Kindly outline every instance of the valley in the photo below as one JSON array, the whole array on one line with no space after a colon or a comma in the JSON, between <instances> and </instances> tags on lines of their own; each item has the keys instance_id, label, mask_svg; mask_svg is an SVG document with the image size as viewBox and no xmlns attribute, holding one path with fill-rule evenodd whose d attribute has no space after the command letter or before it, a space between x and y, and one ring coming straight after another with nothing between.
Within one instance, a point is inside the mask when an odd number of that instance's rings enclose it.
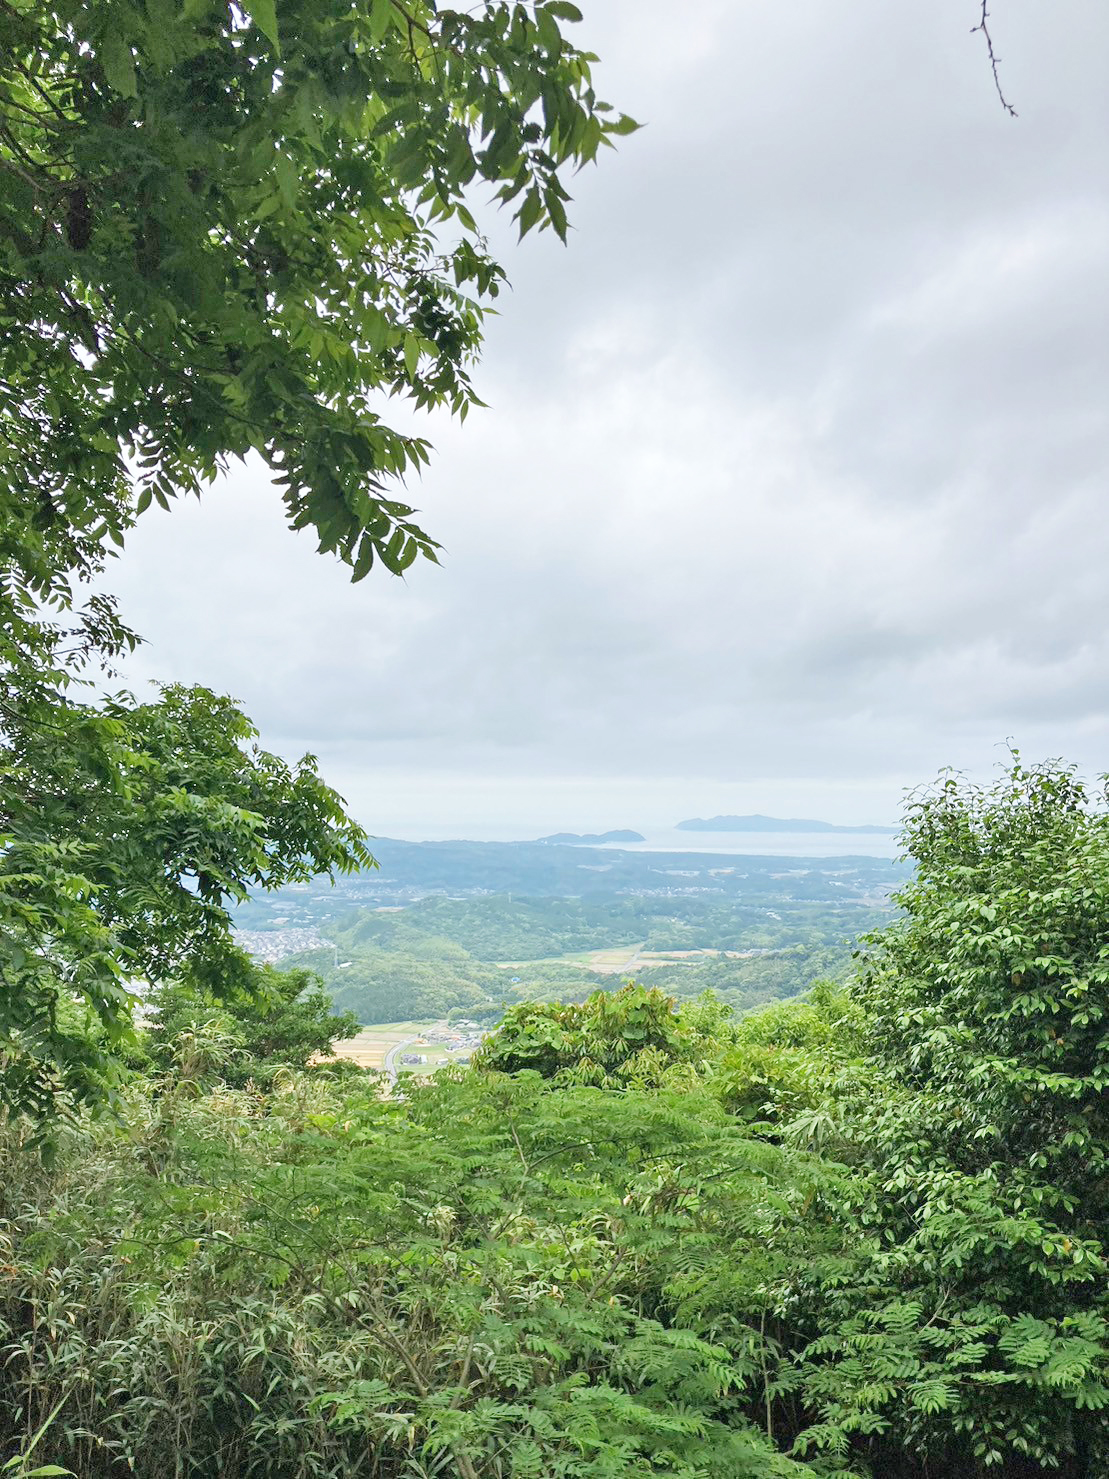
<instances>
[{"instance_id":1,"label":"valley","mask_svg":"<svg viewBox=\"0 0 1109 1479\"><path fill-rule=\"evenodd\" d=\"M258 958L320 974L338 1009L353 1011L367 1025L468 1016L492 1024L516 1001L582 999L598 987L610 989L632 976L684 1000L710 989L737 1011L797 995L817 979L845 975L859 937L891 918L890 892L909 875L906 864L879 857L798 858L752 855L641 852L560 843L410 842L382 839L373 844L379 868L337 881L291 886L242 906L235 915L239 941Z\"/></svg>"}]
</instances>

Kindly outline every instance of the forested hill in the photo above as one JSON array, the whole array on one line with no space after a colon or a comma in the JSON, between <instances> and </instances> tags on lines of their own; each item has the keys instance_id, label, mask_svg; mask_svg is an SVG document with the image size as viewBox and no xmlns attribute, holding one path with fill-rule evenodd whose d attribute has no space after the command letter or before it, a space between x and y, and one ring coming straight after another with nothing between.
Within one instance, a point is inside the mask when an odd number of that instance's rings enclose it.
<instances>
[{"instance_id":1,"label":"forested hill","mask_svg":"<svg viewBox=\"0 0 1109 1479\"><path fill-rule=\"evenodd\" d=\"M633 976L685 999L709 988L738 1010L802 992L814 979L845 974L858 936L890 918L889 891L908 874L904 865L874 858L820 859L599 851L547 843L410 843L388 840L374 844L382 867L335 884L298 885L252 902L237 913L240 941L262 957L318 972L339 1007L370 1023L441 1017L454 1010L493 1021L512 1002L539 998L573 1000Z\"/></svg>"}]
</instances>

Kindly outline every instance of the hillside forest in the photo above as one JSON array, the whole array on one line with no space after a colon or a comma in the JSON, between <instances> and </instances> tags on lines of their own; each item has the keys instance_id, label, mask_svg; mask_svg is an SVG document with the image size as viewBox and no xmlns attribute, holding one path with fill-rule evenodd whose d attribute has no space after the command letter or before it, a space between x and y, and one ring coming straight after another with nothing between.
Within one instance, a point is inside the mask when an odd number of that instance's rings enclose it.
<instances>
[{"instance_id":1,"label":"hillside forest","mask_svg":"<svg viewBox=\"0 0 1109 1479\"><path fill-rule=\"evenodd\" d=\"M30 1119L9 1118L3 1133L0 1410L15 1473L339 1476L465 1475L477 1479L834 1475L863 1479L1049 1475L1094 1479L1109 1467L1109 1310L1105 1302L1106 1153L1109 813L1066 769L1016 764L986 792L947 778L915 802L905 828L917 869L897 894L897 917L871 937L848 980L739 1016L711 993L681 1003L641 983L590 994L583 1002L514 1004L472 1062L384 1091L375 1074L313 1056L329 1034L326 997L305 977L265 968L237 1018L255 1024L249 1043L211 1003L169 987L131 1047L110 1113L73 1112L54 1124L46 1160Z\"/></svg>"},{"instance_id":2,"label":"hillside forest","mask_svg":"<svg viewBox=\"0 0 1109 1479\"><path fill-rule=\"evenodd\" d=\"M479 1021L496 1022L507 1003L535 999L577 1000L633 975L681 1000L709 990L737 1010L796 994L818 979L844 977L859 937L891 918L890 891L911 872L906 864L865 857L810 859L626 852L530 843L409 843L375 838L373 845L379 867L329 883L294 884L251 899L234 911L238 942L284 968L309 969L322 979L338 1007L368 1024L444 1017L453 1012Z\"/></svg>"}]
</instances>

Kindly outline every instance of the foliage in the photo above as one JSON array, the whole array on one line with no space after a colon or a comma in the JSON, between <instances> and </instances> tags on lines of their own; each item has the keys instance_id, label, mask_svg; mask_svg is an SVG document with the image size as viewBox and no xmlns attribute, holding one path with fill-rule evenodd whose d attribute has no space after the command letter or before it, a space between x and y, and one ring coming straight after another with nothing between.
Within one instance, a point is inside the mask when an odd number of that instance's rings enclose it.
<instances>
[{"instance_id":1,"label":"foliage","mask_svg":"<svg viewBox=\"0 0 1109 1479\"><path fill-rule=\"evenodd\" d=\"M784 948L742 959L714 958L668 965L661 962L636 970L654 985L682 999L688 999L708 991L741 1012L760 1007L766 1003L799 996L821 981L847 978L852 968L852 949L850 944L841 942L844 923L840 920L834 943L823 946L800 946Z\"/></svg>"},{"instance_id":2,"label":"foliage","mask_svg":"<svg viewBox=\"0 0 1109 1479\"><path fill-rule=\"evenodd\" d=\"M828 988L737 1023L730 1046L702 1068L721 1102L763 1140L820 1155L823 1179L793 1258L781 1260L760 1329L768 1338L768 1424L798 1455L851 1462L876 1475L1055 1473L1088 1479L1109 1467L1104 1411L1109 1404L1109 1307L1106 1303L1104 1074L1106 991L1104 928L1109 831L1104 805L1060 765L1026 769L1018 758L995 787L975 788L950 777L915 800L905 831L919 871L899 897L904 919L873 939L858 982L847 995ZM718 1245L707 1251L687 1317L701 1336L727 1321L753 1318L749 1274L736 1279L730 1250ZM563 1048L543 1021L521 1024L532 1058Z\"/></svg>"},{"instance_id":3,"label":"foliage","mask_svg":"<svg viewBox=\"0 0 1109 1479\"><path fill-rule=\"evenodd\" d=\"M829 1117L846 1089L845 1076L857 1066L861 1051L862 1015L852 995L832 981L818 981L802 999L766 1006L737 1022L731 1046L723 1043L716 1067L715 1088L730 1112L751 1122L779 1128L792 1124L794 1133L803 1115L810 1143L819 1143Z\"/></svg>"},{"instance_id":4,"label":"foliage","mask_svg":"<svg viewBox=\"0 0 1109 1479\"><path fill-rule=\"evenodd\" d=\"M1109 1470L1109 1303L1106 1291L1109 833L1105 804L1064 768L1020 763L993 789L947 780L915 801L905 833L918 870L899 895L902 920L872 940L858 981L739 1022L712 996L676 1007L667 992L634 984L569 1004L518 1003L466 1073L453 1069L385 1096L371 1079L297 1071L338 1028L301 973L257 972L232 942L228 904L260 889L369 864L364 838L308 759L293 767L262 750L237 706L200 688L81 703L82 690L135 644L109 597L84 590L147 507L203 490L232 459L256 454L279 480L289 520L363 576L376 564L398 574L437 548L395 486L427 462L427 443L381 419L386 395L466 415L483 321L503 279L467 202L483 186L512 203L521 234L544 225L566 238L564 175L634 125L595 99L590 61L562 32L579 14L566 0L441 10L428 0L95 0L0 3L0 1109L0 1464L26 1474L42 1444L87 1479L115 1474L478 1479L830 1476L1096 1479ZM622 940L645 951L805 948L806 983L881 897L857 871L838 903L813 871L728 873L655 858L654 904L622 895L642 861L589 865L547 846L534 872L590 892L569 926L550 919L537 886L508 931L476 905L452 943L484 970ZM163 988L149 1071L121 1075L135 988ZM72 1109L44 1163L31 1136L62 1102ZM739 985L720 961L680 968L687 984ZM767 904L779 895L813 907L802 937ZM249 1056L292 1064L239 1089ZM118 1121L85 1111L115 1089Z\"/></svg>"},{"instance_id":5,"label":"foliage","mask_svg":"<svg viewBox=\"0 0 1109 1479\"><path fill-rule=\"evenodd\" d=\"M351 948L347 933L335 931L337 945L299 953L281 961L281 969L308 968L321 977L338 1005L354 1013L362 1024L441 1018L453 1009L475 1008L494 999L499 1005L503 991L510 990L505 973L476 961L458 945L434 936L407 936L401 950L376 949L372 944Z\"/></svg>"},{"instance_id":6,"label":"foliage","mask_svg":"<svg viewBox=\"0 0 1109 1479\"><path fill-rule=\"evenodd\" d=\"M952 1460L962 1434L967 1461L983 1466L1029 1463L1075 1475L1100 1474L1109 1464L1103 1409L1109 1404L1109 1307L1105 1299L1109 1129L1105 1108L1109 955L1103 926L1109 901L1109 826L1103 793L1094 797L1068 768L1053 763L1028 769L1015 754L1010 771L993 787L974 787L949 776L913 803L905 830L919 873L899 896L906 918L875 941L857 993L866 1042L884 1091L850 1107L844 1130L869 1165L875 1201L870 1218L882 1237L862 1288L837 1301L843 1344L826 1337L838 1403L893 1419L926 1452ZM885 1319L896 1320L904 1372L923 1385L901 1387L883 1377L861 1337Z\"/></svg>"},{"instance_id":7,"label":"foliage","mask_svg":"<svg viewBox=\"0 0 1109 1479\"><path fill-rule=\"evenodd\" d=\"M145 506L202 489L230 459L256 451L278 478L293 528L309 526L362 577L377 560L396 573L436 547L386 485L427 462L427 442L384 424L378 406L388 394L463 414L476 400L468 372L480 344L484 308L503 280L466 201L477 187L490 187L513 206L521 234L548 225L565 240L567 193L561 177L635 125L595 99L588 56L562 30L579 13L563 0L442 10L428 0L256 0L241 7L203 0L179 8L159 0L12 0L0 16L0 323L0 410L10 435L3 531L18 590L62 598L66 573L97 568L105 536L118 542ZM140 493L134 501L129 461L137 468Z\"/></svg>"},{"instance_id":8,"label":"foliage","mask_svg":"<svg viewBox=\"0 0 1109 1479\"><path fill-rule=\"evenodd\" d=\"M272 924L274 928L313 928L327 944L286 956L282 962L318 972L336 1001L368 1023L441 1017L453 1010L472 1015L519 1001L581 1001L593 991L617 987L621 973L597 968L591 953L623 945L634 962L625 970L666 994L688 1001L708 990L738 1011L801 993L816 980L848 974L852 954L843 937L889 916L889 910L870 907L846 913L822 900L774 899L776 919L767 921L767 910L723 905L719 901L626 897L611 901L484 895L464 899L425 898L401 908L346 910L331 890L278 892L274 898L252 901L235 915L243 924ZM647 936L680 937L687 953L670 959L640 954ZM770 924L777 947L761 952L748 941L765 938ZM343 896L376 884L358 878L342 887ZM262 930L246 935L252 948L261 948L269 937Z\"/></svg>"},{"instance_id":9,"label":"foliage","mask_svg":"<svg viewBox=\"0 0 1109 1479\"><path fill-rule=\"evenodd\" d=\"M371 1079L285 1072L244 1091L175 1072L127 1086L121 1125L83 1120L64 1132L57 1167L44 1172L11 1125L0 1137L0 1419L17 1447L56 1408L51 1452L90 1479L132 1463L137 1474L324 1476L613 1479L661 1472L690 1479L816 1475L858 1478L1097 1479L1109 1469L1109 1307L1106 1303L1102 943L1109 847L1106 818L1067 770L1015 765L995 789L946 782L917 800L908 822L920 874L902 893L903 919L871 941L859 978L737 1020L713 997L680 1004L635 984L573 1004L518 1004L473 1061L383 1095Z\"/></svg>"},{"instance_id":10,"label":"foliage","mask_svg":"<svg viewBox=\"0 0 1109 1479\"><path fill-rule=\"evenodd\" d=\"M735 1261L763 1265L762 1241L774 1225L796 1224L808 1192L805 1174L743 1134L703 1092L631 1098L583 1085L556 1089L534 1076L448 1075L390 1101L316 1080L287 1080L270 1094L131 1093L123 1132L79 1131L51 1177L30 1183L19 1150L9 1145L0 1210L8 1221L0 1411L12 1436L26 1430L46 1403L65 1398L52 1432L55 1454L90 1479L130 1466L141 1479L176 1471L186 1479L217 1474L342 1476L465 1475L472 1479L617 1479L654 1474L782 1479L805 1470L776 1450L748 1412L763 1375L752 1330L696 1335L666 1289L703 1237L729 1236Z\"/></svg>"},{"instance_id":11,"label":"foliage","mask_svg":"<svg viewBox=\"0 0 1109 1479\"><path fill-rule=\"evenodd\" d=\"M1109 1081L1109 1041L1106 1030L1109 948L1104 931L1109 902L1109 815L1091 808L1091 796L1072 771L1051 765L1028 769L1017 758L1002 784L976 789L949 778L913 806L906 829L920 869L898 898L907 919L884 937L870 964L861 994L870 1036L906 1077L958 1113L961 1139L979 1144L978 1164L1004 1163L1037 1172L1083 1203L1093 1224L1105 1218L1109 1203L1088 1200L1097 1188L1106 1193L1104 1156L1109 1130L1104 1091Z\"/></svg>"},{"instance_id":12,"label":"foliage","mask_svg":"<svg viewBox=\"0 0 1109 1479\"><path fill-rule=\"evenodd\" d=\"M162 986L153 994L151 1020L144 1037L151 1060L163 1071L181 1067L182 1056L215 1040L219 1045L218 1077L235 1087L270 1081L281 1068L306 1069L315 1058L329 1056L335 1043L356 1036L361 1024L352 1013L334 1014L330 996L324 991L318 977L305 970L279 972L270 966L255 966L247 983L236 995L217 998L213 993L175 982Z\"/></svg>"},{"instance_id":13,"label":"foliage","mask_svg":"<svg viewBox=\"0 0 1109 1479\"><path fill-rule=\"evenodd\" d=\"M226 995L251 980L251 964L233 942L225 900L245 897L249 887L272 887L325 870L347 870L370 862L359 829L345 817L339 797L321 782L310 756L293 767L255 745L252 726L231 702L202 689L170 688L154 704L112 699L95 712L65 703L27 704L9 724L0 801L0 831L4 836L0 881L0 1106L44 1118L65 1098L92 1100L110 1088L116 1057L129 1032L134 992L150 982L178 980L192 989Z\"/></svg>"},{"instance_id":14,"label":"foliage","mask_svg":"<svg viewBox=\"0 0 1109 1479\"><path fill-rule=\"evenodd\" d=\"M363 836L307 758L294 768L250 746L255 734L237 707L202 690L168 690L160 704L79 701L137 641L108 595L84 591L145 509L203 489L235 458L258 455L279 483L292 528L309 528L361 578L377 563L397 574L437 548L393 486L428 462L427 442L382 420L387 395L466 416L484 316L503 279L466 201L486 185L513 206L521 234L547 226L566 239L565 175L634 125L595 98L588 56L562 34L579 13L563 0L442 11L428 0L257 0L240 5L220 0L8 0L0 6L0 619L0 976L0 1106L46 1119L66 1100L107 1095L128 1028L134 981L176 978L210 989L232 988L247 964L231 945L226 903L255 888L370 863Z\"/></svg>"},{"instance_id":15,"label":"foliage","mask_svg":"<svg viewBox=\"0 0 1109 1479\"><path fill-rule=\"evenodd\" d=\"M707 997L676 1012L674 1001L659 991L630 982L615 992L595 991L583 1003L553 1004L528 1003L509 1008L496 1034L485 1043L473 1061L477 1069L511 1073L533 1071L558 1083L594 1083L608 1088L625 1085L654 1086L670 1079L677 1064L693 1068L728 1038L730 1009Z\"/></svg>"}]
</instances>

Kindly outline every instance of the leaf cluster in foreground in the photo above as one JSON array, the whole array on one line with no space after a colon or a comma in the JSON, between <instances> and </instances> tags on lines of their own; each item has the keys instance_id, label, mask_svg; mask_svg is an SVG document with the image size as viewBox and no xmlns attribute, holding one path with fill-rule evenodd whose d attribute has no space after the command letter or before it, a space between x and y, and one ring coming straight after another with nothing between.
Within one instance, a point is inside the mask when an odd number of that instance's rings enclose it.
<instances>
[{"instance_id":1,"label":"leaf cluster in foreground","mask_svg":"<svg viewBox=\"0 0 1109 1479\"><path fill-rule=\"evenodd\" d=\"M842 1475L922 1479L935 1474L1093 1479L1108 1467L1109 1315L1105 1293L1104 927L1109 865L1105 812L1062 767L1022 768L988 791L947 783L921 798L908 823L920 870L902 894L903 919L872 941L858 980L737 1020L711 997L676 1008L663 994L634 985L578 1003L516 1006L473 1063L386 1094L372 1076L288 1069L233 1088L214 1055L133 1078L117 1119L87 1120L67 1130L55 1169L44 1174L10 1122L4 1138L1 1410L12 1433L31 1435L56 1405L51 1453L81 1474L279 1475L684 1476Z\"/></svg>"}]
</instances>

